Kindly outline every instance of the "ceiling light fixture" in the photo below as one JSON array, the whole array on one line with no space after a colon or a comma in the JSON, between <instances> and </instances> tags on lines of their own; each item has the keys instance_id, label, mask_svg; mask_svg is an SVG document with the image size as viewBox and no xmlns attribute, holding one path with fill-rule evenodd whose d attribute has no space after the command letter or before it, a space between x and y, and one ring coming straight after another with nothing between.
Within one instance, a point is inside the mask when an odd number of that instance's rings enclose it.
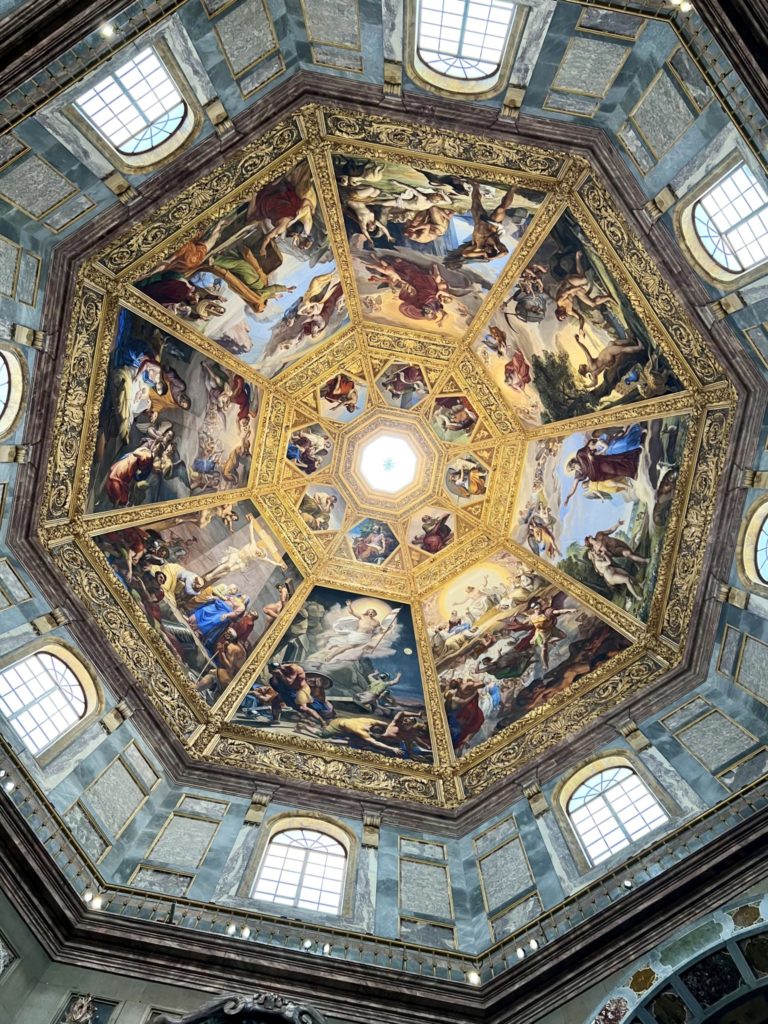
<instances>
[{"instance_id":1,"label":"ceiling light fixture","mask_svg":"<svg viewBox=\"0 0 768 1024\"><path fill-rule=\"evenodd\" d=\"M115 34L115 30L114 26L110 23L106 23L99 27L100 34L106 39L114 38Z\"/></svg>"},{"instance_id":2,"label":"ceiling light fixture","mask_svg":"<svg viewBox=\"0 0 768 1024\"><path fill-rule=\"evenodd\" d=\"M525 950L521 947L517 947L516 952L517 958L520 960L524 959L525 955Z\"/></svg>"},{"instance_id":3,"label":"ceiling light fixture","mask_svg":"<svg viewBox=\"0 0 768 1024\"><path fill-rule=\"evenodd\" d=\"M467 979L468 983L474 986L479 986L481 982L481 977L477 971L471 971L467 973Z\"/></svg>"}]
</instances>

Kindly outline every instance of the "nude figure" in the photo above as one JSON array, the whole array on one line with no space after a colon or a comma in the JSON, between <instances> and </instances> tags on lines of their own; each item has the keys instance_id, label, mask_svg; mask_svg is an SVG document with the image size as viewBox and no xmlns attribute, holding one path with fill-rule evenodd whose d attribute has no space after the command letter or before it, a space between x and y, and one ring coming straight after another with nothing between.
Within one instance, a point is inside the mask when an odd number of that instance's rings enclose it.
<instances>
[{"instance_id":1,"label":"nude figure","mask_svg":"<svg viewBox=\"0 0 768 1024\"><path fill-rule=\"evenodd\" d=\"M592 563L597 572L612 589L625 586L635 600L641 601L643 596L635 590L631 577L627 571L613 564L608 555L601 551L588 547L586 556Z\"/></svg>"},{"instance_id":2,"label":"nude figure","mask_svg":"<svg viewBox=\"0 0 768 1024\"><path fill-rule=\"evenodd\" d=\"M583 260L583 253L580 249L575 255L576 267L576 272L566 276L559 286L555 295L555 315L558 321L563 321L571 317L578 317L580 330L584 331L585 323L583 315L573 307L574 299L578 299L585 307L595 308L615 300L608 294L592 296L589 291L591 284L586 276Z\"/></svg>"},{"instance_id":3,"label":"nude figure","mask_svg":"<svg viewBox=\"0 0 768 1024\"><path fill-rule=\"evenodd\" d=\"M599 375L604 372L613 370L624 357L629 354L644 351L643 343L632 344L625 341L613 342L605 346L594 358L576 334L576 341L586 356L588 362L579 365L578 370L581 376L590 378L594 389L599 383Z\"/></svg>"}]
</instances>

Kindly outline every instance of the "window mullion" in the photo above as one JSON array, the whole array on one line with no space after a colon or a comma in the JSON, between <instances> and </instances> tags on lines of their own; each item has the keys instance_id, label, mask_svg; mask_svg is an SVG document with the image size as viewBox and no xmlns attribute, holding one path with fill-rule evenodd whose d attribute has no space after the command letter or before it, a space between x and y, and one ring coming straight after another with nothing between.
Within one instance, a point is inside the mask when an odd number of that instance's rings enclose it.
<instances>
[{"instance_id":1,"label":"window mullion","mask_svg":"<svg viewBox=\"0 0 768 1024\"><path fill-rule=\"evenodd\" d=\"M306 849L306 847L303 851L303 858L301 867L299 880L297 884L297 889L294 900L294 906L298 907L299 905L304 883L310 850Z\"/></svg>"}]
</instances>

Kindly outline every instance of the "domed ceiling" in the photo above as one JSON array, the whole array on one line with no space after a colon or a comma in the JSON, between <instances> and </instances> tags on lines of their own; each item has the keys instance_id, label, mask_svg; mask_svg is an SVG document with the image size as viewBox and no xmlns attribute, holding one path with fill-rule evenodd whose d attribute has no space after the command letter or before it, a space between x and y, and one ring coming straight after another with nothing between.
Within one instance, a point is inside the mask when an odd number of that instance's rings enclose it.
<instances>
[{"instance_id":1,"label":"domed ceiling","mask_svg":"<svg viewBox=\"0 0 768 1024\"><path fill-rule=\"evenodd\" d=\"M310 107L282 122L88 261L78 283L40 532L52 558L153 704L194 757L276 777L287 776L433 805L455 806L665 674L680 661L700 574L735 395L722 369L584 159L560 152L395 123L377 117Z\"/></svg>"}]
</instances>

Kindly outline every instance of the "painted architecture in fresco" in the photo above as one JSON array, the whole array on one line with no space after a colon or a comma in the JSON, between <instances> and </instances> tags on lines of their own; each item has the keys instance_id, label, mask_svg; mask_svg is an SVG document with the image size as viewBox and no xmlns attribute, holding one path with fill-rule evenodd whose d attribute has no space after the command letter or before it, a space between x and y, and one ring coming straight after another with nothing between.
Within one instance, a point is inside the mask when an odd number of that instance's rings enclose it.
<instances>
[{"instance_id":1,"label":"painted architecture in fresco","mask_svg":"<svg viewBox=\"0 0 768 1024\"><path fill-rule=\"evenodd\" d=\"M432 752L410 608L399 603L315 586L282 638L278 648L244 697L234 722L281 733L304 734L343 748L368 751L391 757L431 762Z\"/></svg>"},{"instance_id":2,"label":"painted architecture in fresco","mask_svg":"<svg viewBox=\"0 0 768 1024\"><path fill-rule=\"evenodd\" d=\"M554 694L564 692L577 680L629 646L629 642L587 608L537 574L509 553L502 552L458 575L422 603L455 753L462 754L514 724L532 709L546 704Z\"/></svg>"},{"instance_id":3,"label":"painted architecture in fresco","mask_svg":"<svg viewBox=\"0 0 768 1024\"><path fill-rule=\"evenodd\" d=\"M307 161L303 160L287 173L264 186L181 247L135 284L138 289L238 356L264 376L271 377L348 323L344 296Z\"/></svg>"},{"instance_id":4,"label":"painted architecture in fresco","mask_svg":"<svg viewBox=\"0 0 768 1024\"><path fill-rule=\"evenodd\" d=\"M676 416L601 428L562 437L530 442L519 493L514 539L642 620L647 619L661 555L666 524L677 483L680 462L687 433L687 417Z\"/></svg>"},{"instance_id":5,"label":"painted architecture in fresco","mask_svg":"<svg viewBox=\"0 0 768 1024\"><path fill-rule=\"evenodd\" d=\"M250 501L243 501L98 535L95 540L121 584L143 610L152 628L157 632L206 700L214 703L237 674L260 637L278 620L301 578L284 549Z\"/></svg>"},{"instance_id":6,"label":"painted architecture in fresco","mask_svg":"<svg viewBox=\"0 0 768 1024\"><path fill-rule=\"evenodd\" d=\"M420 170L408 164L361 161L347 156L334 157L336 180L364 316L379 323L438 331L457 336L467 327L512 254L543 199L543 194L525 189Z\"/></svg>"},{"instance_id":7,"label":"painted architecture in fresco","mask_svg":"<svg viewBox=\"0 0 768 1024\"><path fill-rule=\"evenodd\" d=\"M473 347L492 379L526 426L535 426L674 392L682 387L634 309L625 291L620 288L591 242L569 212L564 213L504 300Z\"/></svg>"},{"instance_id":8,"label":"painted architecture in fresco","mask_svg":"<svg viewBox=\"0 0 768 1024\"><path fill-rule=\"evenodd\" d=\"M109 361L107 385L99 416L97 440L90 483L89 511L100 511L150 504L241 487L248 483L259 398L257 387L129 310L120 309Z\"/></svg>"}]
</instances>

